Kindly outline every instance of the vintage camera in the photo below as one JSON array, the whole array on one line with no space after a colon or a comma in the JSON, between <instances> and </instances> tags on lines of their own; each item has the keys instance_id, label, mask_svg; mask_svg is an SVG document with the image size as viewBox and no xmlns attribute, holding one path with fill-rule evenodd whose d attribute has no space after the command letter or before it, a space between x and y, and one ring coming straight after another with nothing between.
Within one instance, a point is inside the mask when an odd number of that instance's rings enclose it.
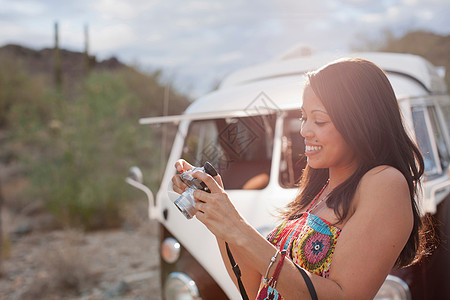
<instances>
[{"instance_id":1,"label":"vintage camera","mask_svg":"<svg viewBox=\"0 0 450 300\"><path fill-rule=\"evenodd\" d=\"M191 219L197 211L195 207L195 202L193 192L197 189L204 190L202 191L210 192L208 188L205 183L200 180L196 178L192 177L192 173L196 171L201 171L210 175L214 177L218 174L214 167L208 162L205 162L204 167L196 167L191 169L180 174L180 179L190 187L180 195L174 202L177 207L184 215L187 219Z\"/></svg>"}]
</instances>

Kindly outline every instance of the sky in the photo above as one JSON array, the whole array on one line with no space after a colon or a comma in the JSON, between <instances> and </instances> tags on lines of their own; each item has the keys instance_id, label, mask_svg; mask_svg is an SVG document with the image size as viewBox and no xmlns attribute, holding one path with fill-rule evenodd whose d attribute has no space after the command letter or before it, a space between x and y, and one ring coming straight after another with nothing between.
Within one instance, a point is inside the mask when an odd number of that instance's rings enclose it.
<instances>
[{"instance_id":1,"label":"sky","mask_svg":"<svg viewBox=\"0 0 450 300\"><path fill-rule=\"evenodd\" d=\"M172 81L178 90L195 98L208 92L226 75L240 68L274 59L289 49L297 45L310 48L315 52L339 52L349 50L352 46L361 45L367 40L381 40L383 31L388 30L398 36L412 30L425 30L444 35L450 34L450 0L444 0L246 0L93 0L66 1L62 0L0 0L0 45L14 43L37 49L54 47L54 24L58 21L60 47L74 51L84 51L84 27L88 25L89 37L89 52L100 60L114 56L126 63L138 66L144 71L163 70L165 80Z\"/></svg>"}]
</instances>

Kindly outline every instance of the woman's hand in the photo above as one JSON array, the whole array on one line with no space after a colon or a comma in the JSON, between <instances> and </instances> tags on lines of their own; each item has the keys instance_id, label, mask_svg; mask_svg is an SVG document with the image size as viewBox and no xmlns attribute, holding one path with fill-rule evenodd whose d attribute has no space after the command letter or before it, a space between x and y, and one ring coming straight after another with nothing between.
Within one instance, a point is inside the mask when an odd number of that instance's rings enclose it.
<instances>
[{"instance_id":1,"label":"woman's hand","mask_svg":"<svg viewBox=\"0 0 450 300\"><path fill-rule=\"evenodd\" d=\"M192 176L201 180L207 185L211 193L209 193L199 190L194 191L194 198L196 202L195 206L197 210L196 216L198 220L205 224L210 231L219 238L220 238L226 241L238 236L233 229L238 223L243 221L243 220L229 199L223 188L222 178L219 174L213 177L206 173L199 171L192 173ZM180 194L184 192L189 187L180 179L180 174L175 174L172 179L174 191ZM181 158L174 164L177 171L181 173L192 169L193 166Z\"/></svg>"},{"instance_id":2,"label":"woman's hand","mask_svg":"<svg viewBox=\"0 0 450 300\"><path fill-rule=\"evenodd\" d=\"M172 177L173 189L176 192L180 194L184 192L188 187L180 178L180 174L177 174ZM183 159L180 159L176 161L175 166L176 170L180 173L190 170L194 167ZM218 175L214 177L215 181L223 188L223 184L220 175Z\"/></svg>"},{"instance_id":3,"label":"woman's hand","mask_svg":"<svg viewBox=\"0 0 450 300\"><path fill-rule=\"evenodd\" d=\"M228 194L224 191L221 179L219 175L214 177L214 178L207 174L199 171L192 174L192 176L201 180L207 185L211 193L209 193L199 190L194 191L194 197L196 202L195 206L197 210L196 216L198 220L205 224L210 231L217 237L226 241L235 240L241 236L240 232L242 227L238 226L246 224L245 222L229 199Z\"/></svg>"}]
</instances>

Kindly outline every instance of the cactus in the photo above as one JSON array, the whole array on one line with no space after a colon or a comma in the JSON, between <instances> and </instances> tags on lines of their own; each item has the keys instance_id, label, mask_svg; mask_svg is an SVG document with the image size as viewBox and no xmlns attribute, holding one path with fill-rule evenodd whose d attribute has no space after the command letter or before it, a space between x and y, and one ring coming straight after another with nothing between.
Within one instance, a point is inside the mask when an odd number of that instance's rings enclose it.
<instances>
[{"instance_id":1,"label":"cactus","mask_svg":"<svg viewBox=\"0 0 450 300\"><path fill-rule=\"evenodd\" d=\"M55 31L55 35L54 56L54 77L56 88L60 89L62 85L62 72L61 61L59 45L58 28L58 22L55 22L55 28L54 26Z\"/></svg>"},{"instance_id":2,"label":"cactus","mask_svg":"<svg viewBox=\"0 0 450 300\"><path fill-rule=\"evenodd\" d=\"M85 24L84 29L85 47L84 56L85 54L85 68L86 74L89 74L91 67L89 55L89 39L88 30L88 26L89 25Z\"/></svg>"}]
</instances>

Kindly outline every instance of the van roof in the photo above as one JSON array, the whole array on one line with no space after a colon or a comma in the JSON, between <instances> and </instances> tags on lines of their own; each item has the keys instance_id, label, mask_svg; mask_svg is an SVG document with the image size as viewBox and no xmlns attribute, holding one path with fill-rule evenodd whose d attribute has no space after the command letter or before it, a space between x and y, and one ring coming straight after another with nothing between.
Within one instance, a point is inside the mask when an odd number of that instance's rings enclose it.
<instances>
[{"instance_id":1,"label":"van roof","mask_svg":"<svg viewBox=\"0 0 450 300\"><path fill-rule=\"evenodd\" d=\"M415 98L434 93L440 94L446 91L445 83L439 76L432 65L421 57L407 54L383 53L354 53L347 55L328 54L286 59L282 58L262 64L236 71L224 79L219 89L200 98L190 105L184 114L210 113L215 112L219 115L223 114L227 116L227 112L243 110L248 112L258 110L262 111L271 110L298 109L302 103L301 95L305 82L304 73L316 69L321 66L336 59L344 57L360 57L372 61L385 70L399 101L406 98Z\"/></svg>"},{"instance_id":2,"label":"van roof","mask_svg":"<svg viewBox=\"0 0 450 300\"><path fill-rule=\"evenodd\" d=\"M346 57L358 57L372 61L386 71L398 100L420 97L431 94L446 94L446 84L429 62L418 56L407 54L385 53L364 53L326 54L299 57L288 53L280 58L261 64L238 70L225 78L218 89L194 101L186 110L183 115L146 118L140 120L140 124L150 124L170 122L178 122L184 119L210 119L222 117L237 117L241 116L272 113L277 110L296 109L300 108L302 104L302 93L305 82L304 73L313 70L339 58Z\"/></svg>"},{"instance_id":3,"label":"van roof","mask_svg":"<svg viewBox=\"0 0 450 300\"><path fill-rule=\"evenodd\" d=\"M328 63L340 58L349 57L356 57L366 59L376 64L388 73L394 73L406 76L416 81L431 93L446 93L446 88L445 83L434 66L422 57L410 54L396 53L370 52L340 53L326 53L317 55L303 56L299 55L297 49L294 49L277 59L261 64L241 69L231 74L224 79L220 85L220 89L255 81L283 76L298 75L314 70Z\"/></svg>"}]
</instances>

